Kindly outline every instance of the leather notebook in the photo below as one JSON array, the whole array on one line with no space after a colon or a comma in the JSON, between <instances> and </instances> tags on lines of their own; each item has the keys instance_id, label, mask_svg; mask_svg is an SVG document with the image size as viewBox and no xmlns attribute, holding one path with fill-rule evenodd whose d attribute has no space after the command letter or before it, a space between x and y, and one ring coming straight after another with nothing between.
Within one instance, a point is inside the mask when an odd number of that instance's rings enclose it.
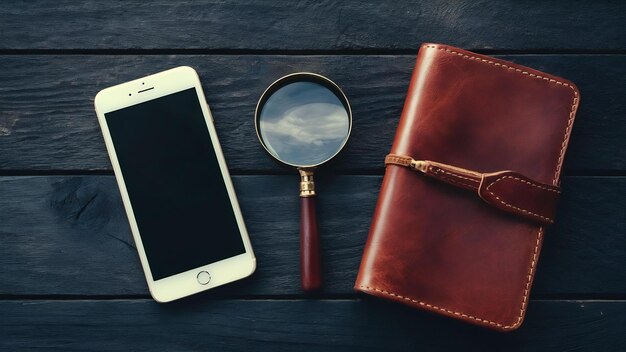
<instances>
[{"instance_id":1,"label":"leather notebook","mask_svg":"<svg viewBox=\"0 0 626 352\"><path fill-rule=\"evenodd\" d=\"M420 48L407 96L390 154L385 159L386 169L355 287L359 291L476 324L503 331L517 329L523 320L546 226L554 222L554 211L560 191L559 184L562 165L580 96L578 90L571 82L524 66L444 45L425 44Z\"/></svg>"}]
</instances>

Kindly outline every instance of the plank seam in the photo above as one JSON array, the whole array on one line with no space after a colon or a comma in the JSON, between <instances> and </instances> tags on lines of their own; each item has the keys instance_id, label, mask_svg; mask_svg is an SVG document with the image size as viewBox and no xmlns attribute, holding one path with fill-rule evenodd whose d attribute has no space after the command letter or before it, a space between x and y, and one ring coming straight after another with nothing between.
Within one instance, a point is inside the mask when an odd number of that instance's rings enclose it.
<instances>
[{"instance_id":1,"label":"plank seam","mask_svg":"<svg viewBox=\"0 0 626 352\"><path fill-rule=\"evenodd\" d=\"M391 49L381 48L347 49L259 49L197 48L193 49L159 48L149 48L145 49L129 48L88 49L84 48L52 49L33 48L33 49L0 48L0 55L14 56L21 55L125 55L235 55L239 56L254 55L260 55L325 56L343 55L348 56L371 55L393 56L408 55L414 56L419 48L395 48ZM546 49L495 49L473 48L464 48L482 55L561 55L565 56L572 55L626 55L626 50L614 49Z\"/></svg>"}]
</instances>

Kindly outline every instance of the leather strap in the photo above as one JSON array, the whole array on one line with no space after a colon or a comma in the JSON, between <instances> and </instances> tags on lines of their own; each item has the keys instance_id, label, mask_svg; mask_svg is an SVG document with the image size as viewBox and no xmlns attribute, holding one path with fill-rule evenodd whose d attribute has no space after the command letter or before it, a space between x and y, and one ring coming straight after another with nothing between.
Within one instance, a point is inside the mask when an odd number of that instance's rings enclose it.
<instances>
[{"instance_id":1,"label":"leather strap","mask_svg":"<svg viewBox=\"0 0 626 352\"><path fill-rule=\"evenodd\" d=\"M476 192L480 198L489 204L499 209L542 224L553 224L560 188L557 186L541 183L512 171L501 171L490 173L482 173L428 160L416 160L408 156L390 154L385 157L385 165L391 164L402 166L418 171L427 176L456 187Z\"/></svg>"}]
</instances>

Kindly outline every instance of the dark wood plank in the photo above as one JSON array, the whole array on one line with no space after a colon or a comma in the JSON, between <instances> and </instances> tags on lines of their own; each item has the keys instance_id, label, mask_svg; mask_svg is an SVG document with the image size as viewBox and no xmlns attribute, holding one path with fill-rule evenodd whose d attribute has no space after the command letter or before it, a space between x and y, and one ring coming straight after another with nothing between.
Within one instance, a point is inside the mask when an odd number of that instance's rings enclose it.
<instances>
[{"instance_id":1,"label":"dark wood plank","mask_svg":"<svg viewBox=\"0 0 626 352\"><path fill-rule=\"evenodd\" d=\"M259 301L205 300L199 297L191 300L165 305L146 300L79 301L1 301L0 308L3 316L0 335L0 349L16 351L46 350L51 351L103 351L116 350L151 351L157 350L178 351L249 351L253 345L253 350L284 351L413 351L417 350L436 351L620 351L626 349L626 335L622 332L626 321L626 301L531 301L524 325L517 331L505 334L491 331L369 297L363 300L329 300Z\"/></svg>"},{"instance_id":2,"label":"dark wood plank","mask_svg":"<svg viewBox=\"0 0 626 352\"><path fill-rule=\"evenodd\" d=\"M620 1L555 1L522 3L509 0L499 1L480 0L445 3L426 1L398 1L383 3L376 1L279 1L263 2L244 0L222 2L208 1L153 1L148 3L138 0L126 1L122 3L89 1L83 2L41 0L24 2L3 1L0 6L0 49L144 49L165 48L274 50L415 49L423 41L437 41L470 48L489 49L596 49L626 50L626 37L623 25L626 20L626 5Z\"/></svg>"},{"instance_id":3,"label":"dark wood plank","mask_svg":"<svg viewBox=\"0 0 626 352\"><path fill-rule=\"evenodd\" d=\"M397 56L0 56L0 151L0 169L27 170L52 170L111 169L91 101L97 92L107 86L178 65L190 65L196 67L202 79L208 101L212 108L229 167L236 172L290 172L279 167L264 151L257 141L253 123L253 114L258 97L273 80L287 73L306 70L325 74L343 87L354 109L353 135L346 149L328 169L337 172L382 172L383 158L389 150L404 100L414 61L414 55ZM573 133L564 172L620 171L626 169L626 125L622 117L626 115L626 102L623 98L626 85L626 55L515 55L502 57L566 77L579 84L582 94L582 102Z\"/></svg>"},{"instance_id":4,"label":"dark wood plank","mask_svg":"<svg viewBox=\"0 0 626 352\"><path fill-rule=\"evenodd\" d=\"M62 176L46 177L0 177L0 282L0 295L11 296L69 295L88 296L147 295L147 290L114 178L110 176ZM626 177L566 177L557 225L548 231L533 293L542 297L560 295L594 297L604 297L623 294L626 289L626 220L623 212ZM250 296L299 295L299 214L297 191L298 176L236 176L234 181L258 260L258 269L252 278L214 291L210 295L246 297ZM380 176L341 176L321 175L318 182L320 194L318 204L323 253L325 284L324 294L336 297L351 294L381 180Z\"/></svg>"}]
</instances>

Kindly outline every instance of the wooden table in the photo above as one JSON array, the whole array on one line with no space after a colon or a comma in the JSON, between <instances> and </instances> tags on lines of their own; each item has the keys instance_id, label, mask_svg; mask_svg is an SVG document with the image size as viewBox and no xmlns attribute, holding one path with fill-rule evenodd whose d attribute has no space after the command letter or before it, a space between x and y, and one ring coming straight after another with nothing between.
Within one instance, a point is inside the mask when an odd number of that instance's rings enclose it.
<instances>
[{"instance_id":1,"label":"wooden table","mask_svg":"<svg viewBox=\"0 0 626 352\"><path fill-rule=\"evenodd\" d=\"M25 2L2 1L0 10L0 350L241 351L439 350L494 351L626 351L626 108L626 3L622 1L569 1L529 2L479 0L458 2L268 1L183 2L130 0L118 2L40 0ZM516 332L501 334L353 293L352 288L381 180L384 155L389 151L419 44L427 41L445 43L496 56L571 79L583 93L566 163L557 224L547 234L525 324ZM179 65L192 65L200 74L258 258L258 270L250 279L172 304L158 305L149 296L92 105L95 92L105 87ZM299 261L297 174L274 163L257 142L252 117L258 97L274 79L294 71L313 71L330 77L344 89L354 109L354 131L346 150L318 176L319 213L326 284L322 295L304 296L299 287Z\"/></svg>"}]
</instances>

